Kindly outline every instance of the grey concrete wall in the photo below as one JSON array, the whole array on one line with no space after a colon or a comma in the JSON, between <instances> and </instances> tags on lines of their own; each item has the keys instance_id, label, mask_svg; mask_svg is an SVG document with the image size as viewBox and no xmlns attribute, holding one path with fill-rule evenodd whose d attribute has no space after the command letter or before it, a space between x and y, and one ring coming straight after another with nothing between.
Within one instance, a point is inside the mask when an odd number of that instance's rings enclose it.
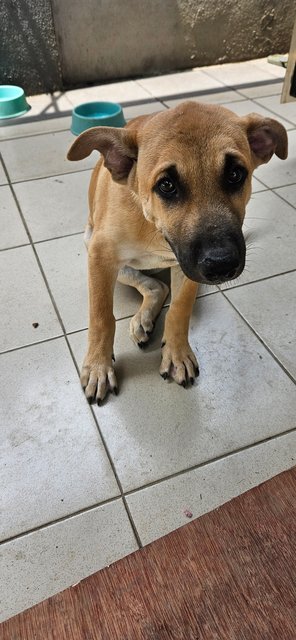
<instances>
[{"instance_id":1,"label":"grey concrete wall","mask_svg":"<svg viewBox=\"0 0 296 640\"><path fill-rule=\"evenodd\" d=\"M275 52L284 52L288 50L294 18L295 0L104 0L52 0L55 25L61 56L64 81L71 84L150 74L195 66L260 57Z\"/></svg>"},{"instance_id":2,"label":"grey concrete wall","mask_svg":"<svg viewBox=\"0 0 296 640\"><path fill-rule=\"evenodd\" d=\"M62 80L59 58L53 23L51 4L51 0L0 0L0 84L14 84L22 86L28 95L36 93L51 91L61 86Z\"/></svg>"},{"instance_id":3,"label":"grey concrete wall","mask_svg":"<svg viewBox=\"0 0 296 640\"><path fill-rule=\"evenodd\" d=\"M50 91L64 86L146 75L222 62L237 61L266 55L270 53L288 51L294 18L295 0L0 0L0 84L13 83L22 85L28 94Z\"/></svg>"}]
</instances>

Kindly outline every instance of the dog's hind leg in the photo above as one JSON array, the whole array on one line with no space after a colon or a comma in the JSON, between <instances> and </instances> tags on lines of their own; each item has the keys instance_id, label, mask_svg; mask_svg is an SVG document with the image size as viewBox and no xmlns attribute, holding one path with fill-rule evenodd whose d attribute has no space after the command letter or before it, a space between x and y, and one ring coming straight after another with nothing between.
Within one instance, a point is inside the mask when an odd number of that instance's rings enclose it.
<instances>
[{"instance_id":1,"label":"dog's hind leg","mask_svg":"<svg viewBox=\"0 0 296 640\"><path fill-rule=\"evenodd\" d=\"M148 341L154 327L155 320L160 312L169 292L169 287L161 281L149 276L138 270L131 267L126 266L120 270L118 276L118 281L122 283L136 288L143 297L143 301L139 310L131 320L130 325L130 336L135 343L140 347L144 346Z\"/></svg>"}]
</instances>

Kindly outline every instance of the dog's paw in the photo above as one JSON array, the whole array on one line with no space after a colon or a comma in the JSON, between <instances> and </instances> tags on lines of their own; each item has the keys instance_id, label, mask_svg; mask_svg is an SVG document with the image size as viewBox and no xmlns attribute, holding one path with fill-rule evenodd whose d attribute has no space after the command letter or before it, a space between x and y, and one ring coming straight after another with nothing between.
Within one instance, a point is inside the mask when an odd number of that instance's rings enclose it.
<instances>
[{"instance_id":1,"label":"dog's paw","mask_svg":"<svg viewBox=\"0 0 296 640\"><path fill-rule=\"evenodd\" d=\"M85 392L86 397L89 403L96 402L99 406L109 391L113 392L116 396L118 393L118 388L115 374L113 366L109 364L94 364L90 365L85 361L82 368L80 378L82 386Z\"/></svg>"},{"instance_id":2,"label":"dog's paw","mask_svg":"<svg viewBox=\"0 0 296 640\"><path fill-rule=\"evenodd\" d=\"M163 341L162 346L162 359L160 369L160 375L165 379L171 378L184 387L190 384L193 385L195 377L199 376L199 369L197 360L187 341L181 343L167 342Z\"/></svg>"},{"instance_id":3,"label":"dog's paw","mask_svg":"<svg viewBox=\"0 0 296 640\"><path fill-rule=\"evenodd\" d=\"M154 328L154 323L153 316L151 310L147 309L142 312L140 311L131 319L129 332L130 336L134 343L140 347L143 347L147 343Z\"/></svg>"},{"instance_id":4,"label":"dog's paw","mask_svg":"<svg viewBox=\"0 0 296 640\"><path fill-rule=\"evenodd\" d=\"M153 282L148 287L146 284L146 289L144 293L144 299L140 309L130 321L130 336L135 344L142 348L149 340L150 336L153 331L156 319L158 316L169 293L169 287L163 282L148 278L146 279Z\"/></svg>"}]
</instances>

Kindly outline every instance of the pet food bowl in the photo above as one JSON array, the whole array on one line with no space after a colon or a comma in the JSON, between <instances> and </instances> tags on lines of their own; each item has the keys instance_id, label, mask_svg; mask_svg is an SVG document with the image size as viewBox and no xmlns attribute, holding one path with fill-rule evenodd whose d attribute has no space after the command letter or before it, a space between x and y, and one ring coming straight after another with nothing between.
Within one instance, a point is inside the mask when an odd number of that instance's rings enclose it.
<instances>
[{"instance_id":1,"label":"pet food bowl","mask_svg":"<svg viewBox=\"0 0 296 640\"><path fill-rule=\"evenodd\" d=\"M16 86L12 85L0 85L0 119L15 118L23 115L31 109L31 106L27 103L24 91L21 87Z\"/></svg>"},{"instance_id":2,"label":"pet food bowl","mask_svg":"<svg viewBox=\"0 0 296 640\"><path fill-rule=\"evenodd\" d=\"M71 131L74 135L78 135L87 129L98 126L103 126L122 127L126 124L121 106L118 104L110 102L90 102L81 104L74 108L72 114L72 122Z\"/></svg>"}]
</instances>

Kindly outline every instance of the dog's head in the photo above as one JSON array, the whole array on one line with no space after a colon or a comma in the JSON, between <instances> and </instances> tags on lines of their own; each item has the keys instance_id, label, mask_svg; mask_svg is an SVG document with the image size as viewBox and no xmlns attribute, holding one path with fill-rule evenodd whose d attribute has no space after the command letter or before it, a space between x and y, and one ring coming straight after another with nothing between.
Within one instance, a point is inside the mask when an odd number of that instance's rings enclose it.
<instances>
[{"instance_id":1,"label":"dog's head","mask_svg":"<svg viewBox=\"0 0 296 640\"><path fill-rule=\"evenodd\" d=\"M88 130L79 136L68 153L69 160L79 160L89 155L93 149L99 150L104 157L104 163L115 182L127 185L140 199L144 216L159 229L169 244L185 274L192 280L209 283L219 283L236 277L242 272L245 262L245 243L242 231L245 209L251 193L251 178L254 168L269 161L274 153L281 159L287 158L287 135L284 127L275 120L255 114L239 117L224 107L191 102L184 102L174 109L133 120L123 129L99 127Z\"/></svg>"}]
</instances>

